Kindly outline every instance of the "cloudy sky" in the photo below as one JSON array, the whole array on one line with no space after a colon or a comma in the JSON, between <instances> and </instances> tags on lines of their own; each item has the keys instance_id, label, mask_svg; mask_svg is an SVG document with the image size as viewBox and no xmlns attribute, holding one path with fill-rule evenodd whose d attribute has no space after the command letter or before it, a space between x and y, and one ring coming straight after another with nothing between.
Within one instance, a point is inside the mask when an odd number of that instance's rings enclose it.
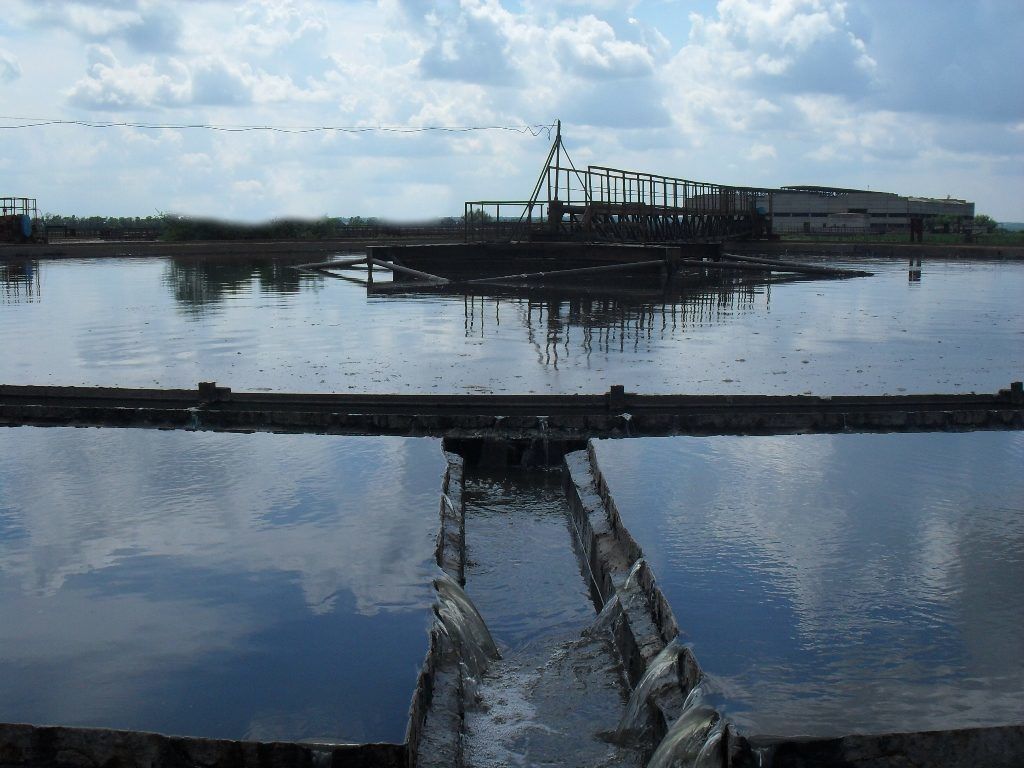
<instances>
[{"instance_id":1,"label":"cloudy sky","mask_svg":"<svg viewBox=\"0 0 1024 768\"><path fill-rule=\"evenodd\" d=\"M825 184L974 200L978 211L1005 221L1024 221L1024 17L1020 0L632 0L74 0L5 0L0 22L0 126L26 125L24 118L185 125L312 127L522 126L561 121L573 160L737 185ZM38 197L42 212L142 216L166 211L253 220L289 215L375 215L401 219L460 214L463 200L527 197L547 150L547 136L503 130L456 133L247 132L54 125L0 130L0 193Z\"/></svg>"}]
</instances>

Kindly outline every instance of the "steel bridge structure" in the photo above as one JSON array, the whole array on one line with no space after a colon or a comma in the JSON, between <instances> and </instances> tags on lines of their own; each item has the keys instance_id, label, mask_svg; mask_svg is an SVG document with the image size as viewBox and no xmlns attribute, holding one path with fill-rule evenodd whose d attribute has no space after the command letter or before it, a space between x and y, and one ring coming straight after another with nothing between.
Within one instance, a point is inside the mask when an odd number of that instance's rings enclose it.
<instances>
[{"instance_id":1,"label":"steel bridge structure","mask_svg":"<svg viewBox=\"0 0 1024 768\"><path fill-rule=\"evenodd\" d=\"M555 138L529 200L487 200L466 202L464 211L465 235L467 242L545 240L636 243L671 243L714 242L763 236L770 231L771 189L729 186L595 165L578 169L565 150L559 122Z\"/></svg>"}]
</instances>

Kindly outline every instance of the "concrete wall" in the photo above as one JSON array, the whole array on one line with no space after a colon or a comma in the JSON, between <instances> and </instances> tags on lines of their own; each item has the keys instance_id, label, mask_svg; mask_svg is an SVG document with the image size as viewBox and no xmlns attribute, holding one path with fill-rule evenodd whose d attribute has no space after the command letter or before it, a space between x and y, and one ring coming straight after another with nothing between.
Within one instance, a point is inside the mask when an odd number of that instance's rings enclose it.
<instances>
[{"instance_id":1,"label":"concrete wall","mask_svg":"<svg viewBox=\"0 0 1024 768\"><path fill-rule=\"evenodd\" d=\"M343 745L318 745L291 743L269 743L178 737L144 732L62 727L40 727L24 724L0 724L0 768L197 768L274 768L286 766L290 768L405 768L407 761L405 745L387 744Z\"/></svg>"},{"instance_id":2,"label":"concrete wall","mask_svg":"<svg viewBox=\"0 0 1024 768\"><path fill-rule=\"evenodd\" d=\"M618 607L611 623L611 631L626 673L634 687L653 660L680 632L671 609L646 563L641 561L642 551L623 523L594 460L592 449L566 454L563 472L563 482L575 535L584 561L590 571L596 605L599 609L616 599ZM678 684L659 691L653 697L649 714L653 715L651 731L653 738L647 749L652 752L673 722L681 714L686 695L701 678L700 667L689 649L684 648L679 655L676 671ZM632 580L627 579L635 565L638 571Z\"/></svg>"},{"instance_id":3,"label":"concrete wall","mask_svg":"<svg viewBox=\"0 0 1024 768\"><path fill-rule=\"evenodd\" d=\"M464 730L464 681L457 651L436 622L430 633L429 649L417 685L410 713L408 741L408 768L462 768L462 734ZM444 451L447 464L442 489L452 503L450 509L442 498L440 502L440 523L435 554L436 564L450 577L463 585L465 564L464 460L455 453Z\"/></svg>"}]
</instances>

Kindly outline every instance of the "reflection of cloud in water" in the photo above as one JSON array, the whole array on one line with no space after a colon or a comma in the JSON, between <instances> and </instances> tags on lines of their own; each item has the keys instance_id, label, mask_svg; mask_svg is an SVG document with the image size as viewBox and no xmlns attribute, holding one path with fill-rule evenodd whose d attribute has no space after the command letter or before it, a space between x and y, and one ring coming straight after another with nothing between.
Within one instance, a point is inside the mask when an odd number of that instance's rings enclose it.
<instances>
[{"instance_id":1,"label":"reflection of cloud in water","mask_svg":"<svg viewBox=\"0 0 1024 768\"><path fill-rule=\"evenodd\" d=\"M233 572L271 570L295 573L311 611L329 611L341 591L352 591L360 613L402 609L424 601L424 525L408 525L431 511L441 463L425 466L424 449L416 440L297 436L188 434L106 430L19 430L8 443L18 457L6 456L5 493L18 507L10 516L27 535L0 546L0 571L30 591L53 595L70 576L105 568L136 555L164 555ZM403 475L419 485L406 486Z\"/></svg>"},{"instance_id":2,"label":"reflection of cloud in water","mask_svg":"<svg viewBox=\"0 0 1024 768\"><path fill-rule=\"evenodd\" d=\"M417 439L23 428L6 431L0 448L0 660L0 720L128 728L234 738L312 738L401 741L410 695L424 651L442 459L436 441Z\"/></svg>"},{"instance_id":3,"label":"reflection of cloud in water","mask_svg":"<svg viewBox=\"0 0 1024 768\"><path fill-rule=\"evenodd\" d=\"M963 589L964 557L988 559L986 548L969 547L979 522L985 522L984 477L1000 482L1013 472L1011 457L993 455L993 450L967 451L955 445L971 440L971 435L817 436L765 438L722 438L715 440L714 461L736 473L735 481L719 485L710 505L710 530L716 537L761 552L796 604L804 632L826 635L840 631L856 636L878 617L865 614L865 606L882 604L927 607L940 610ZM987 488L987 499L1014 498L1011 489Z\"/></svg>"},{"instance_id":4,"label":"reflection of cloud in water","mask_svg":"<svg viewBox=\"0 0 1024 768\"><path fill-rule=\"evenodd\" d=\"M599 443L599 456L627 525L639 539L709 672L722 674L744 702L739 720L775 731L798 727L818 732L963 726L1020 721L1019 689L1024 680L1024 599L1017 585L1024 582L1024 490L1020 478L1024 444L1019 433L683 438ZM657 468L674 467L668 478Z\"/></svg>"},{"instance_id":5,"label":"reflection of cloud in water","mask_svg":"<svg viewBox=\"0 0 1024 768\"><path fill-rule=\"evenodd\" d=\"M908 286L903 262L871 261L874 278L798 282L726 291L699 291L681 296L605 298L544 294L510 297L414 296L368 298L364 289L341 281L303 282L302 273L272 272L272 260L192 274L188 263L161 259L68 261L41 262L43 292L37 303L8 305L0 315L5 380L42 383L191 388L198 381L215 380L236 390L402 392L600 392L615 384L646 393L862 394L908 392L994 391L1018 376L1024 360L1020 336L1024 264L931 263L922 284ZM187 283L199 279L199 292L191 296Z\"/></svg>"},{"instance_id":6,"label":"reflection of cloud in water","mask_svg":"<svg viewBox=\"0 0 1024 768\"><path fill-rule=\"evenodd\" d=\"M64 589L42 602L17 595L9 598L0 592L3 615L17 620L0 622L0 647L5 648L4 662L14 664L14 691L19 692L21 720L39 713L51 724L82 723L85 713L93 724L114 722L124 711L141 710L157 679L171 670L189 668L199 657L235 652L245 646L245 639L261 622L247 608L229 603L210 605L199 599L157 599L136 595L92 595ZM20 670L31 670L32 686L18 685Z\"/></svg>"}]
</instances>

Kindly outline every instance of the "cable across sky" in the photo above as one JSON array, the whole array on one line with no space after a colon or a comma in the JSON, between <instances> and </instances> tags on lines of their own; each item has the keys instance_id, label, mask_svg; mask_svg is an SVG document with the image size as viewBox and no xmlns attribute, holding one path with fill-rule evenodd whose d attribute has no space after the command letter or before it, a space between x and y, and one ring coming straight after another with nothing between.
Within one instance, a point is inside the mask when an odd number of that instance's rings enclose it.
<instances>
[{"instance_id":1,"label":"cable across sky","mask_svg":"<svg viewBox=\"0 0 1024 768\"><path fill-rule=\"evenodd\" d=\"M161 130L204 130L233 133L252 132L270 132L288 134L327 133L331 132L355 134L374 133L412 134L433 132L448 133L463 133L493 131L503 131L530 135L534 137L545 135L549 140L557 124L478 125L464 126L452 126L434 125L430 126L392 125L335 126L329 125L299 126L271 125L231 125L200 123L156 123L132 121L101 121L53 118L0 116L0 120L14 122L18 124L0 125L0 129L22 129L52 126L74 126L92 128L127 128Z\"/></svg>"}]
</instances>

